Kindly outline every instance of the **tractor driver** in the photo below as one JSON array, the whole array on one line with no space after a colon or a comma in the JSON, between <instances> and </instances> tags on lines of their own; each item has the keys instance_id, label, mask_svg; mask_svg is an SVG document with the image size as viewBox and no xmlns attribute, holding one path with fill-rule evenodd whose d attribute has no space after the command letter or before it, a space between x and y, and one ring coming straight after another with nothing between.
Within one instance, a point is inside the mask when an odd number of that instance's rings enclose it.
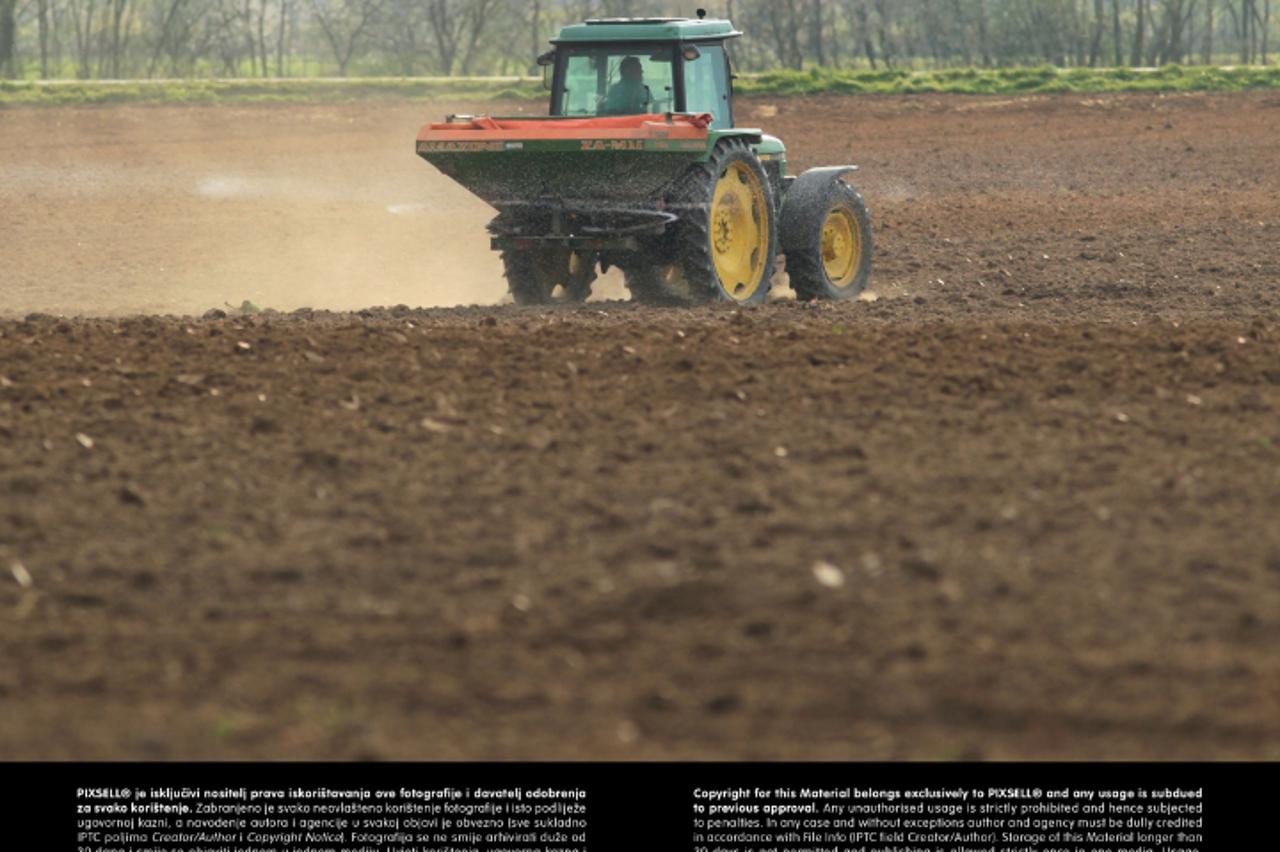
<instances>
[{"instance_id":1,"label":"tractor driver","mask_svg":"<svg viewBox=\"0 0 1280 852\"><path fill-rule=\"evenodd\" d=\"M640 60L634 56L627 56L622 61L620 67L621 79L610 87L601 108L602 114L613 115L645 114L648 110L650 99L649 89L644 83L644 72Z\"/></svg>"}]
</instances>

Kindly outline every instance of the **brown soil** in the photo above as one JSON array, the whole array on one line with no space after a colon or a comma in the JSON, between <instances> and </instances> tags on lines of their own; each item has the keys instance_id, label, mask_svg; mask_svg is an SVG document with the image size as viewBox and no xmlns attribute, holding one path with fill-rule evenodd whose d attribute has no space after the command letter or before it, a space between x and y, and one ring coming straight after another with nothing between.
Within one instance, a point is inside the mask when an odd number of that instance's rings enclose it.
<instances>
[{"instance_id":1,"label":"brown soil","mask_svg":"<svg viewBox=\"0 0 1280 852\"><path fill-rule=\"evenodd\" d=\"M558 310L493 307L300 312L206 319L105 314L190 313L245 299L279 310L498 301L503 284L482 232L488 212L409 153L416 124L448 105L8 111L0 114L0 276L0 532L0 758L1280 758L1280 130L1280 94L1026 98L825 98L745 102L743 109L790 142L797 167L855 160L877 227L876 300L836 306L779 300L759 309L651 310L611 301Z\"/></svg>"}]
</instances>

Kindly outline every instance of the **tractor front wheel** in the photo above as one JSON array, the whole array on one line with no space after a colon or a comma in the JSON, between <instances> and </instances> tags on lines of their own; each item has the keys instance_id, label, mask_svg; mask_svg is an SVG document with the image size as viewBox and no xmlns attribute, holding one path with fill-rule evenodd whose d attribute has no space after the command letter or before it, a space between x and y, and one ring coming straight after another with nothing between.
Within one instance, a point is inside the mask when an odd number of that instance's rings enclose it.
<instances>
[{"instance_id":1,"label":"tractor front wheel","mask_svg":"<svg viewBox=\"0 0 1280 852\"><path fill-rule=\"evenodd\" d=\"M870 217L862 197L854 188L838 180L832 180L820 191L810 196L789 195L782 215L789 220L786 227L795 244L784 246L787 273L797 298L804 301L816 299L843 300L855 298L865 289L871 272L872 250L872 227Z\"/></svg>"},{"instance_id":2,"label":"tractor front wheel","mask_svg":"<svg viewBox=\"0 0 1280 852\"><path fill-rule=\"evenodd\" d=\"M502 258L510 291L515 303L523 305L539 305L583 302L589 297L596 274L596 256L591 253L576 252L563 247L545 247L536 249L503 251Z\"/></svg>"}]
</instances>

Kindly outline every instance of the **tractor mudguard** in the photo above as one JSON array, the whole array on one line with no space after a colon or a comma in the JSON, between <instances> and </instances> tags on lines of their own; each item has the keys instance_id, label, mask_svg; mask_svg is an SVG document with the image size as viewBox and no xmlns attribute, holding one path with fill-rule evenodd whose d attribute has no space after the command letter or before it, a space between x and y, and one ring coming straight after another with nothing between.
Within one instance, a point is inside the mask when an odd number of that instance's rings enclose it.
<instances>
[{"instance_id":1,"label":"tractor mudguard","mask_svg":"<svg viewBox=\"0 0 1280 852\"><path fill-rule=\"evenodd\" d=\"M830 184L849 172L859 170L856 165L811 168L794 180L787 189L783 200L779 236L780 247L783 254L789 250L810 249L816 245L821 235L821 223L803 215L788 215L788 208L798 211L815 210L821 204L825 190Z\"/></svg>"},{"instance_id":2,"label":"tractor mudguard","mask_svg":"<svg viewBox=\"0 0 1280 852\"><path fill-rule=\"evenodd\" d=\"M763 133L760 129L744 128L734 128L730 129L713 129L708 132L706 153L699 159L702 163L710 160L716 145L721 140L731 138L738 138L750 145L758 145L763 139Z\"/></svg>"}]
</instances>

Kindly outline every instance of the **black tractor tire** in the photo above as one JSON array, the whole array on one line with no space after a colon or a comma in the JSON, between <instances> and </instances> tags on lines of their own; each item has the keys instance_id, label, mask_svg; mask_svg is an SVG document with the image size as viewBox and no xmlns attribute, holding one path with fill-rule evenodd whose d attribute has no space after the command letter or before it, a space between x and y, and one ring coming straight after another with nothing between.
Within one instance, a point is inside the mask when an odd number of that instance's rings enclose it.
<instances>
[{"instance_id":1,"label":"black tractor tire","mask_svg":"<svg viewBox=\"0 0 1280 852\"><path fill-rule=\"evenodd\" d=\"M799 300L849 300L857 297L865 290L871 273L873 249L872 224L864 200L858 190L839 180L832 180L826 189L800 207L789 196L783 210L789 232L806 234L803 248L786 247L785 264L791 286Z\"/></svg>"},{"instance_id":2,"label":"black tractor tire","mask_svg":"<svg viewBox=\"0 0 1280 852\"><path fill-rule=\"evenodd\" d=\"M587 252L575 252L557 245L532 249L513 249L502 252L502 260L510 292L515 302L521 305L541 305L584 302L590 295L596 276L597 255Z\"/></svg>"},{"instance_id":3,"label":"black tractor tire","mask_svg":"<svg viewBox=\"0 0 1280 852\"><path fill-rule=\"evenodd\" d=\"M627 285L635 301L649 304L670 305L694 305L724 300L741 304L760 304L768 298L778 243L777 201L772 185L756 153L744 140L730 137L717 143L708 162L693 164L671 187L665 197L666 209L679 216L660 251L671 259L666 263L655 263L643 258L621 263ZM728 220L729 213L713 210L719 182L733 178L742 183L742 195L727 203L729 207L740 206L743 198L748 199L751 226L744 236L750 281L724 281L718 267L717 236L712 230ZM722 233L720 246L724 245L728 235Z\"/></svg>"},{"instance_id":4,"label":"black tractor tire","mask_svg":"<svg viewBox=\"0 0 1280 852\"><path fill-rule=\"evenodd\" d=\"M683 299L671 292L671 284L669 280L675 272L674 267L665 267L643 263L635 264L630 263L621 267L624 274L624 280L634 302L654 306L678 306L682 304L691 304L693 300Z\"/></svg>"}]
</instances>

